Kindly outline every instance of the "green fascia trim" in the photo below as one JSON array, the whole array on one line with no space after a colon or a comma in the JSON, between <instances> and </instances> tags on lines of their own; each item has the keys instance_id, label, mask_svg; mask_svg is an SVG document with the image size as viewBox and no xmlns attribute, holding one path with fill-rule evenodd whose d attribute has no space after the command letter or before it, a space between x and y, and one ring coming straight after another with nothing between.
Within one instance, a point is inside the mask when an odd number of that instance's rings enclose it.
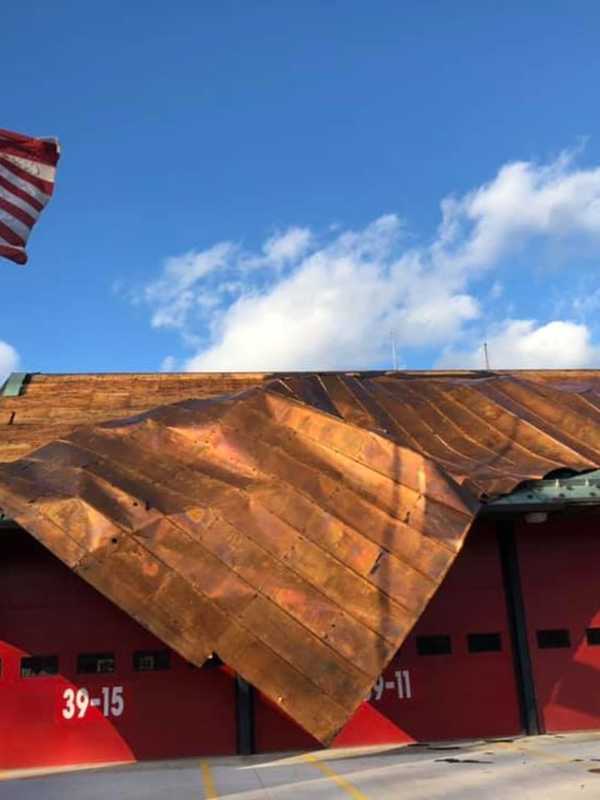
<instances>
[{"instance_id":1,"label":"green fascia trim","mask_svg":"<svg viewBox=\"0 0 600 800\"><path fill-rule=\"evenodd\" d=\"M28 376L28 373L20 372L12 372L0 390L0 396L9 397L15 397L21 394L26 380Z\"/></svg>"},{"instance_id":2,"label":"green fascia trim","mask_svg":"<svg viewBox=\"0 0 600 800\"><path fill-rule=\"evenodd\" d=\"M16 524L14 521L4 515L4 514L0 513L0 530L8 528L14 528Z\"/></svg>"},{"instance_id":3,"label":"green fascia trim","mask_svg":"<svg viewBox=\"0 0 600 800\"><path fill-rule=\"evenodd\" d=\"M508 495L499 498L487 504L486 508L492 511L508 511L526 508L549 508L570 505L595 504L600 506L600 469L583 474L566 478L527 481L517 490Z\"/></svg>"}]
</instances>

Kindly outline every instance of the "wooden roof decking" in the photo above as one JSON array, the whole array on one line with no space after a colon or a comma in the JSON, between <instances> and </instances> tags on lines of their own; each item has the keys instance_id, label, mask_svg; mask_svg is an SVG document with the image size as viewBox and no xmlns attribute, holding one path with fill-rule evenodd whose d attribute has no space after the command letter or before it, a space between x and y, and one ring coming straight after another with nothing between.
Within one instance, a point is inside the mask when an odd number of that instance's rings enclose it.
<instances>
[{"instance_id":1,"label":"wooden roof decking","mask_svg":"<svg viewBox=\"0 0 600 800\"><path fill-rule=\"evenodd\" d=\"M522 479L542 477L553 469L565 465L578 470L596 466L598 427L600 423L600 370L567 371L461 372L433 372L291 373L287 374L239 373L125 374L58 375L32 374L19 397L0 397L0 461L12 461L82 425L132 416L153 408L191 398L200 399L234 394L250 387L270 383L271 388L374 431L438 461L462 482L471 481L474 490L489 495L507 492Z\"/></svg>"},{"instance_id":2,"label":"wooden roof decking","mask_svg":"<svg viewBox=\"0 0 600 800\"><path fill-rule=\"evenodd\" d=\"M337 373L299 374L32 376L20 397L0 399L0 507L89 582L194 664L201 664L213 651L323 742L330 741L364 697L424 609L459 550L483 497L508 492L523 480L542 477L558 468L591 469L600 465L600 372L523 373Z\"/></svg>"},{"instance_id":3,"label":"wooden roof decking","mask_svg":"<svg viewBox=\"0 0 600 800\"><path fill-rule=\"evenodd\" d=\"M78 425L95 423L121 417L130 416L163 404L167 404L192 397L201 398L234 393L263 381L262 374L153 374L107 374L65 375L33 374L26 379L21 396L15 397L0 397L0 461L11 461L68 432Z\"/></svg>"}]
</instances>

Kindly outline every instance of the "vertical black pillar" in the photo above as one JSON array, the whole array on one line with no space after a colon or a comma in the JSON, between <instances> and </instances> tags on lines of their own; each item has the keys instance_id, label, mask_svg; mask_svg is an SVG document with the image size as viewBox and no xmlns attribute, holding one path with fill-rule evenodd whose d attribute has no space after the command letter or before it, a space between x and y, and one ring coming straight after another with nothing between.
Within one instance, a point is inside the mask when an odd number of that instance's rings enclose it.
<instances>
[{"instance_id":1,"label":"vertical black pillar","mask_svg":"<svg viewBox=\"0 0 600 800\"><path fill-rule=\"evenodd\" d=\"M255 752L254 721L254 691L251 685L238 675L236 677L236 711L237 753L240 755L249 755Z\"/></svg>"},{"instance_id":2,"label":"vertical black pillar","mask_svg":"<svg viewBox=\"0 0 600 800\"><path fill-rule=\"evenodd\" d=\"M540 726L531 658L528 641L526 620L516 543L514 519L500 519L497 523L498 540L506 601L521 711L523 729L529 735L540 734Z\"/></svg>"}]
</instances>

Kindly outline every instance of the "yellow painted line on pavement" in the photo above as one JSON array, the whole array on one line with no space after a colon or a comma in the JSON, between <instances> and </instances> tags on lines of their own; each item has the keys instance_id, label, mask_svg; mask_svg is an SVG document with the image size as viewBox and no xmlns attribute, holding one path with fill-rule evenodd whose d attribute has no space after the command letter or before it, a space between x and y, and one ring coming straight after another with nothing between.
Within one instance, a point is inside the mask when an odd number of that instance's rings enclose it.
<instances>
[{"instance_id":1,"label":"yellow painted line on pavement","mask_svg":"<svg viewBox=\"0 0 600 800\"><path fill-rule=\"evenodd\" d=\"M200 765L204 794L204 800L218 800L218 796L211 768L207 761L201 761Z\"/></svg>"},{"instance_id":2,"label":"yellow painted line on pavement","mask_svg":"<svg viewBox=\"0 0 600 800\"><path fill-rule=\"evenodd\" d=\"M328 778L336 784L355 800L369 800L367 796L356 787L336 772L324 761L311 754L306 754L303 759L317 768Z\"/></svg>"}]
</instances>

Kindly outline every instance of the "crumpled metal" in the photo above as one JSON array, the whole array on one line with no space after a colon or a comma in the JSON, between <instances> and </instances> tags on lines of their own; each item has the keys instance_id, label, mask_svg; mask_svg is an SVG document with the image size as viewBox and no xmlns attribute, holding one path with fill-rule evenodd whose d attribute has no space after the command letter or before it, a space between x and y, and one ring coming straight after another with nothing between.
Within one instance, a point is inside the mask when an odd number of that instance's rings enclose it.
<instances>
[{"instance_id":1,"label":"crumpled metal","mask_svg":"<svg viewBox=\"0 0 600 800\"><path fill-rule=\"evenodd\" d=\"M200 666L213 653L260 690L321 742L330 742L356 709L416 622L455 558L483 499L564 466L582 471L600 464L600 411L596 387L569 379L558 388L547 380L508 376L403 377L326 374L278 377L241 392L207 399L186 399L121 419L81 426L14 461L0 464L0 508L83 578L189 661Z\"/></svg>"}]
</instances>

